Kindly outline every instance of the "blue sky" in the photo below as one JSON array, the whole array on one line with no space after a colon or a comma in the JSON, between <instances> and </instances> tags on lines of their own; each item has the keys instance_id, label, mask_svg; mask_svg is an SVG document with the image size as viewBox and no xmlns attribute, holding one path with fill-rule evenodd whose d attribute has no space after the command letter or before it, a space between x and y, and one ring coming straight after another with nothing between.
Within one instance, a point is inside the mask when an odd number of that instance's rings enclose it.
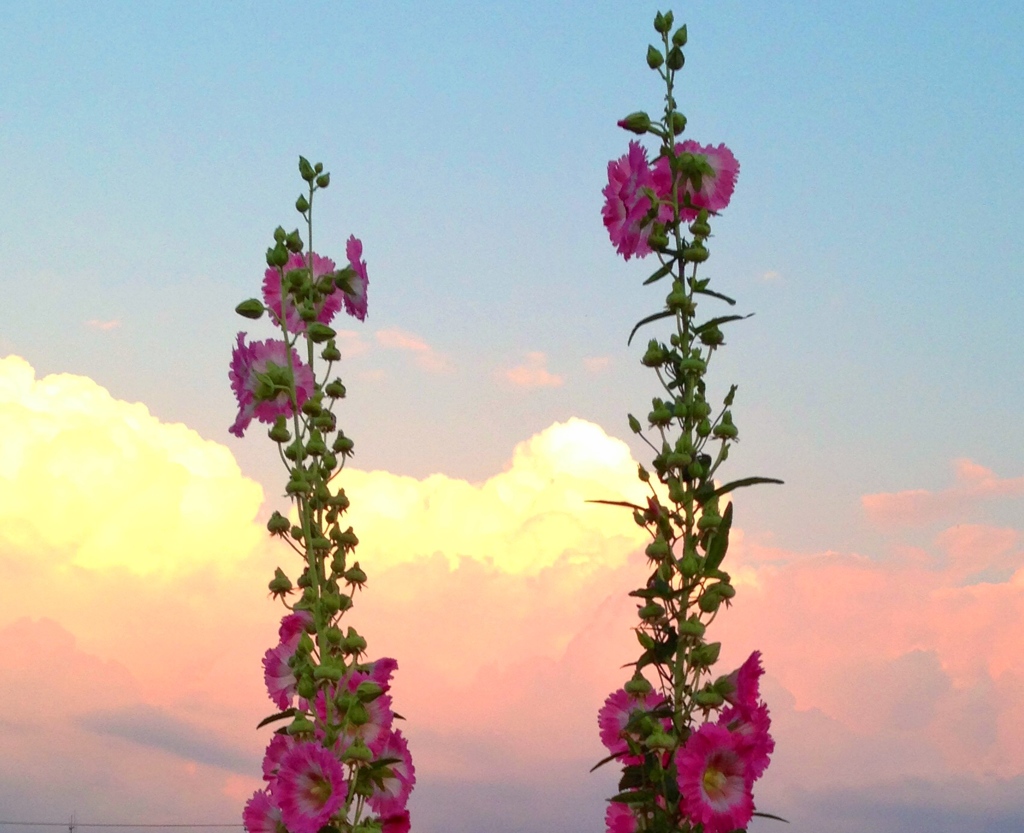
<instances>
[{"instance_id":1,"label":"blue sky","mask_svg":"<svg viewBox=\"0 0 1024 833\"><path fill-rule=\"evenodd\" d=\"M7 9L0 65L0 353L24 356L38 372L88 375L120 399L144 402L162 421L183 423L232 449L245 472L275 491L279 474L264 443L229 437L234 408L226 376L237 302L257 293L270 233L277 224L294 227L298 154L323 161L333 178L317 209L316 250L341 260L349 233L362 237L371 278L364 353L350 358L345 429L357 442L357 465L421 477L436 471L478 482L502 470L517 442L574 415L626 440L625 411L645 412L655 384L624 341L634 322L660 306L660 288L640 288L651 263L621 263L599 220L606 163L624 152L629 137L614 122L633 109L659 109L659 83L643 62L655 5L616 3L181 3L33 3ZM733 327L711 373L721 390L738 381L736 417L743 441L731 456L732 473L780 476L788 485L745 492L737 512L747 530L789 550L877 552L880 537L862 517L862 494L949 487L955 458L967 458L1007 479L1024 475L1019 413L1024 409L1024 213L1024 162L1018 150L1024 121L1024 9L1015 2L766 3L718 1L676 6L691 35L679 105L689 119L688 138L731 146L743 166L732 205L716 223L707 275L754 317ZM563 385L522 390L501 374L537 352ZM425 370L412 353L374 341L377 330L413 333L445 371ZM965 509L963 520L1020 526L1019 500ZM909 529L901 541L917 545L931 532Z\"/></svg>"}]
</instances>

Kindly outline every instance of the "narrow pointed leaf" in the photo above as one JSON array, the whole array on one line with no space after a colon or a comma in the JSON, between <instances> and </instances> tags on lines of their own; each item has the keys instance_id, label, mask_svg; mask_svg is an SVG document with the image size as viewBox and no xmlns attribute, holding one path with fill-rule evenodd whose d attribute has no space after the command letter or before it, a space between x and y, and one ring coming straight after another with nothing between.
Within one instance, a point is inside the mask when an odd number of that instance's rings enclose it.
<instances>
[{"instance_id":1,"label":"narrow pointed leaf","mask_svg":"<svg viewBox=\"0 0 1024 833\"><path fill-rule=\"evenodd\" d=\"M735 305L736 301L733 299L723 294L711 290L694 288L694 293L714 297L724 301L730 305Z\"/></svg>"},{"instance_id":2,"label":"narrow pointed leaf","mask_svg":"<svg viewBox=\"0 0 1024 833\"><path fill-rule=\"evenodd\" d=\"M782 484L785 482L776 478L756 477L750 477L728 483L717 489L713 492L712 496L720 496L734 490L734 489L764 483Z\"/></svg>"},{"instance_id":3,"label":"narrow pointed leaf","mask_svg":"<svg viewBox=\"0 0 1024 833\"><path fill-rule=\"evenodd\" d=\"M755 811L752 815L756 816L780 821L785 823L789 823L789 821L781 817L772 814Z\"/></svg>"},{"instance_id":4,"label":"narrow pointed leaf","mask_svg":"<svg viewBox=\"0 0 1024 833\"><path fill-rule=\"evenodd\" d=\"M590 769L590 772L593 772L602 766L614 760L619 757L619 753L608 756L601 760Z\"/></svg>"},{"instance_id":5,"label":"narrow pointed leaf","mask_svg":"<svg viewBox=\"0 0 1024 833\"><path fill-rule=\"evenodd\" d=\"M640 327L646 324L662 319L675 316L675 312L668 310L663 310L661 312L648 316L637 323L631 332L627 342L627 346L630 344L632 339Z\"/></svg>"},{"instance_id":6,"label":"narrow pointed leaf","mask_svg":"<svg viewBox=\"0 0 1024 833\"><path fill-rule=\"evenodd\" d=\"M752 317L755 313L751 313L746 315L734 315L717 317L709 320L701 324L695 328L694 332L699 333L706 329L733 321L742 320Z\"/></svg>"},{"instance_id":7,"label":"narrow pointed leaf","mask_svg":"<svg viewBox=\"0 0 1024 833\"><path fill-rule=\"evenodd\" d=\"M295 716L295 708L290 708L290 709L274 714L264 719L258 724L257 729L261 728L275 721Z\"/></svg>"},{"instance_id":8,"label":"narrow pointed leaf","mask_svg":"<svg viewBox=\"0 0 1024 833\"><path fill-rule=\"evenodd\" d=\"M625 501L602 500L598 499L591 499L589 500L585 500L586 503L592 503L616 506L620 506L634 509L643 512L645 508L635 504Z\"/></svg>"},{"instance_id":9,"label":"narrow pointed leaf","mask_svg":"<svg viewBox=\"0 0 1024 833\"><path fill-rule=\"evenodd\" d=\"M670 261L669 263L664 265L655 272L648 278L645 280L643 285L648 285L659 280L669 274L672 270L673 262Z\"/></svg>"},{"instance_id":10,"label":"narrow pointed leaf","mask_svg":"<svg viewBox=\"0 0 1024 833\"><path fill-rule=\"evenodd\" d=\"M709 572L716 569L721 565L727 550L729 533L733 517L733 503L729 502L722 516L722 522L716 530L708 547L705 563L705 569Z\"/></svg>"}]
</instances>

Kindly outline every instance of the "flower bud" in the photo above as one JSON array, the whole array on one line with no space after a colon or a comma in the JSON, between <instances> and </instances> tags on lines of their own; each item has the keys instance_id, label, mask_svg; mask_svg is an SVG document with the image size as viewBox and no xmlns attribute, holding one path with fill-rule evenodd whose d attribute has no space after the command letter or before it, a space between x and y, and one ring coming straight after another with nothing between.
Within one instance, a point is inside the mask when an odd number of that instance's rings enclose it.
<instances>
[{"instance_id":1,"label":"flower bud","mask_svg":"<svg viewBox=\"0 0 1024 833\"><path fill-rule=\"evenodd\" d=\"M314 172L317 174L321 174L324 168L323 163L317 162L314 166Z\"/></svg>"},{"instance_id":2,"label":"flower bud","mask_svg":"<svg viewBox=\"0 0 1024 833\"><path fill-rule=\"evenodd\" d=\"M315 729L313 723L309 721L305 714L301 713L297 713L294 718L293 722L287 727L286 731L288 735L293 736L307 734L313 734ZM303 695L307 700L315 697L315 689L307 696Z\"/></svg>"},{"instance_id":3,"label":"flower bud","mask_svg":"<svg viewBox=\"0 0 1024 833\"><path fill-rule=\"evenodd\" d=\"M721 346L724 342L724 335L718 326L711 326L701 330L699 337L701 343L710 346Z\"/></svg>"},{"instance_id":4,"label":"flower bud","mask_svg":"<svg viewBox=\"0 0 1024 833\"><path fill-rule=\"evenodd\" d=\"M668 18L659 11L656 15L654 22L654 29L660 34L666 34L671 28L672 22L671 11L669 14Z\"/></svg>"},{"instance_id":5,"label":"flower bud","mask_svg":"<svg viewBox=\"0 0 1024 833\"><path fill-rule=\"evenodd\" d=\"M278 226L274 231L273 235L276 243L283 244L286 239L286 233L282 226Z\"/></svg>"},{"instance_id":6,"label":"flower bud","mask_svg":"<svg viewBox=\"0 0 1024 833\"><path fill-rule=\"evenodd\" d=\"M373 755L362 739L357 737L354 742L350 744L342 756L342 761L357 761L368 762L373 760Z\"/></svg>"},{"instance_id":7,"label":"flower bud","mask_svg":"<svg viewBox=\"0 0 1024 833\"><path fill-rule=\"evenodd\" d=\"M346 394L346 388L339 378L328 383L324 390L327 396L333 399L337 399L344 398Z\"/></svg>"},{"instance_id":8,"label":"flower bud","mask_svg":"<svg viewBox=\"0 0 1024 833\"><path fill-rule=\"evenodd\" d=\"M696 427L696 431L699 437L704 438L708 436L711 432L711 427L709 419L705 418L700 421ZM700 477L704 472L690 471L691 475L694 477Z\"/></svg>"},{"instance_id":9,"label":"flower bud","mask_svg":"<svg viewBox=\"0 0 1024 833\"><path fill-rule=\"evenodd\" d=\"M306 445L307 452L313 456L319 456L327 452L327 447L320 432L314 429L310 434L310 437Z\"/></svg>"},{"instance_id":10,"label":"flower bud","mask_svg":"<svg viewBox=\"0 0 1024 833\"><path fill-rule=\"evenodd\" d=\"M672 40L673 45L680 48L686 45L687 41L687 27L685 24L677 30L673 35Z\"/></svg>"},{"instance_id":11,"label":"flower bud","mask_svg":"<svg viewBox=\"0 0 1024 833\"><path fill-rule=\"evenodd\" d=\"M696 241L692 246L688 247L683 250L683 259L688 262L698 263L706 261L709 256L709 252L700 241Z\"/></svg>"},{"instance_id":12,"label":"flower bud","mask_svg":"<svg viewBox=\"0 0 1024 833\"><path fill-rule=\"evenodd\" d=\"M305 448L299 439L297 439L284 449L284 455L289 461L297 462L305 458L306 455Z\"/></svg>"},{"instance_id":13,"label":"flower bud","mask_svg":"<svg viewBox=\"0 0 1024 833\"><path fill-rule=\"evenodd\" d=\"M670 50L666 59L666 64L670 70L677 71L683 67L685 60L683 53L678 47L674 46Z\"/></svg>"},{"instance_id":14,"label":"flower bud","mask_svg":"<svg viewBox=\"0 0 1024 833\"><path fill-rule=\"evenodd\" d=\"M649 482L650 478L650 474L642 464L638 464L638 477L641 481L645 483Z\"/></svg>"},{"instance_id":15,"label":"flower bud","mask_svg":"<svg viewBox=\"0 0 1024 833\"><path fill-rule=\"evenodd\" d=\"M678 136L685 131L687 120L683 114L677 111L673 111L670 118L670 127L674 136Z\"/></svg>"},{"instance_id":16,"label":"flower bud","mask_svg":"<svg viewBox=\"0 0 1024 833\"><path fill-rule=\"evenodd\" d=\"M260 300L252 298L241 303L235 308L236 313L248 319L257 320L262 317L265 311L264 305Z\"/></svg>"},{"instance_id":17,"label":"flower bud","mask_svg":"<svg viewBox=\"0 0 1024 833\"><path fill-rule=\"evenodd\" d=\"M290 495L303 495L308 493L311 489L310 484L301 472L294 471L286 486L286 493Z\"/></svg>"},{"instance_id":18,"label":"flower bud","mask_svg":"<svg viewBox=\"0 0 1024 833\"><path fill-rule=\"evenodd\" d=\"M283 415L278 415L272 427L268 432L269 438L278 443L288 442L291 438L290 432L288 431L286 419Z\"/></svg>"},{"instance_id":19,"label":"flower bud","mask_svg":"<svg viewBox=\"0 0 1024 833\"><path fill-rule=\"evenodd\" d=\"M325 636L329 644L337 646L343 641L343 636L339 628L332 625L325 632Z\"/></svg>"},{"instance_id":20,"label":"flower bud","mask_svg":"<svg viewBox=\"0 0 1024 833\"><path fill-rule=\"evenodd\" d=\"M656 729L653 733L648 736L645 741L647 747L651 749L671 750L676 747L676 740L661 729Z\"/></svg>"},{"instance_id":21,"label":"flower bud","mask_svg":"<svg viewBox=\"0 0 1024 833\"><path fill-rule=\"evenodd\" d=\"M298 253L302 251L304 245L297 229L295 229L286 236L285 245L288 251L294 253Z\"/></svg>"},{"instance_id":22,"label":"flower bud","mask_svg":"<svg viewBox=\"0 0 1024 833\"><path fill-rule=\"evenodd\" d=\"M645 650L649 650L654 647L655 643L652 637L643 631L637 630L636 632L638 641Z\"/></svg>"},{"instance_id":23,"label":"flower bud","mask_svg":"<svg viewBox=\"0 0 1024 833\"><path fill-rule=\"evenodd\" d=\"M330 181L330 173L324 173L316 178L315 182L318 188L328 188Z\"/></svg>"},{"instance_id":24,"label":"flower bud","mask_svg":"<svg viewBox=\"0 0 1024 833\"><path fill-rule=\"evenodd\" d=\"M642 620L650 622L656 621L662 618L665 613L665 609L661 605L651 601L638 609L638 615Z\"/></svg>"},{"instance_id":25,"label":"flower bud","mask_svg":"<svg viewBox=\"0 0 1024 833\"><path fill-rule=\"evenodd\" d=\"M700 645L692 649L690 655L691 661L696 665L702 667L711 667L718 659L720 654L721 646L721 642L714 642Z\"/></svg>"},{"instance_id":26,"label":"flower bud","mask_svg":"<svg viewBox=\"0 0 1024 833\"><path fill-rule=\"evenodd\" d=\"M646 133L650 127L651 123L649 116L645 112L639 111L630 114L618 122L618 126L637 134L642 135Z\"/></svg>"},{"instance_id":27,"label":"flower bud","mask_svg":"<svg viewBox=\"0 0 1024 833\"><path fill-rule=\"evenodd\" d=\"M700 567L699 561L695 554L691 552L685 555L681 563L680 568L683 575L687 578L691 578L698 574Z\"/></svg>"},{"instance_id":28,"label":"flower bud","mask_svg":"<svg viewBox=\"0 0 1024 833\"><path fill-rule=\"evenodd\" d=\"M358 701L349 707L347 717L349 722L355 726L362 726L369 722L370 716L364 704Z\"/></svg>"},{"instance_id":29,"label":"flower bud","mask_svg":"<svg viewBox=\"0 0 1024 833\"><path fill-rule=\"evenodd\" d=\"M648 558L657 561L661 560L669 556L671 550L666 540L660 535L646 547L645 552Z\"/></svg>"},{"instance_id":30,"label":"flower bud","mask_svg":"<svg viewBox=\"0 0 1024 833\"><path fill-rule=\"evenodd\" d=\"M279 268L285 266L288 261L288 251L283 244L278 244L267 250L266 258L267 266Z\"/></svg>"},{"instance_id":31,"label":"flower bud","mask_svg":"<svg viewBox=\"0 0 1024 833\"><path fill-rule=\"evenodd\" d=\"M306 331L308 336L312 342L318 344L334 338L336 334L335 330L327 325L317 321L309 324Z\"/></svg>"},{"instance_id":32,"label":"flower bud","mask_svg":"<svg viewBox=\"0 0 1024 833\"><path fill-rule=\"evenodd\" d=\"M720 707L724 702L724 697L718 692L713 689L704 689L694 694L694 701L701 707L705 709L714 709Z\"/></svg>"},{"instance_id":33,"label":"flower bud","mask_svg":"<svg viewBox=\"0 0 1024 833\"><path fill-rule=\"evenodd\" d=\"M290 526L290 522L276 510L268 520L267 527L268 531L273 535L282 535L287 532Z\"/></svg>"},{"instance_id":34,"label":"flower bud","mask_svg":"<svg viewBox=\"0 0 1024 833\"><path fill-rule=\"evenodd\" d=\"M304 157L300 156L298 164L300 175L304 181L312 182L317 174L314 168Z\"/></svg>"},{"instance_id":35,"label":"flower bud","mask_svg":"<svg viewBox=\"0 0 1024 833\"><path fill-rule=\"evenodd\" d=\"M657 367L661 365L665 362L666 356L665 351L656 339L652 339L649 343L647 350L641 359L641 364L648 367Z\"/></svg>"},{"instance_id":36,"label":"flower bud","mask_svg":"<svg viewBox=\"0 0 1024 833\"><path fill-rule=\"evenodd\" d=\"M711 229L706 219L703 220L699 219L687 227L690 232L697 237L706 237L710 235Z\"/></svg>"},{"instance_id":37,"label":"flower bud","mask_svg":"<svg viewBox=\"0 0 1024 833\"><path fill-rule=\"evenodd\" d=\"M322 411L322 406L319 397L315 396L306 400L301 407L302 412L307 415L313 417L318 416Z\"/></svg>"},{"instance_id":38,"label":"flower bud","mask_svg":"<svg viewBox=\"0 0 1024 833\"><path fill-rule=\"evenodd\" d=\"M377 683L371 680L365 680L358 685L355 693L359 701L366 703L374 700L380 697L383 693L383 688Z\"/></svg>"},{"instance_id":39,"label":"flower bud","mask_svg":"<svg viewBox=\"0 0 1024 833\"><path fill-rule=\"evenodd\" d=\"M313 678L316 680L328 680L334 682L339 681L343 675L344 670L340 664L335 660L329 658L324 660L322 664L313 669Z\"/></svg>"},{"instance_id":40,"label":"flower bud","mask_svg":"<svg viewBox=\"0 0 1024 833\"><path fill-rule=\"evenodd\" d=\"M653 690L649 680L638 674L624 684L624 689L627 693L634 697L640 698L645 696Z\"/></svg>"},{"instance_id":41,"label":"flower bud","mask_svg":"<svg viewBox=\"0 0 1024 833\"><path fill-rule=\"evenodd\" d=\"M283 597L292 591L293 586L290 580L280 568L276 568L274 577L267 586L274 597Z\"/></svg>"},{"instance_id":42,"label":"flower bud","mask_svg":"<svg viewBox=\"0 0 1024 833\"><path fill-rule=\"evenodd\" d=\"M340 361L341 357L341 354L336 345L335 340L330 339L321 354L322 358L327 361L332 362Z\"/></svg>"},{"instance_id":43,"label":"flower bud","mask_svg":"<svg viewBox=\"0 0 1024 833\"><path fill-rule=\"evenodd\" d=\"M295 206L296 210L304 215L308 211L310 206L308 201L305 195L300 194L296 201Z\"/></svg>"},{"instance_id":44,"label":"flower bud","mask_svg":"<svg viewBox=\"0 0 1024 833\"><path fill-rule=\"evenodd\" d=\"M697 523L697 528L702 531L719 527L722 522L722 518L716 514L712 514L706 511L701 516Z\"/></svg>"},{"instance_id":45,"label":"flower bud","mask_svg":"<svg viewBox=\"0 0 1024 833\"><path fill-rule=\"evenodd\" d=\"M353 441L345 436L340 431L332 446L334 452L343 456L347 456L352 453L354 445Z\"/></svg>"},{"instance_id":46,"label":"flower bud","mask_svg":"<svg viewBox=\"0 0 1024 833\"><path fill-rule=\"evenodd\" d=\"M650 45L647 54L646 58L649 68L656 70L664 63L664 57L658 49L652 45Z\"/></svg>"},{"instance_id":47,"label":"flower bud","mask_svg":"<svg viewBox=\"0 0 1024 833\"><path fill-rule=\"evenodd\" d=\"M628 414L628 422L630 429L633 433L640 434L642 430L641 424L632 414Z\"/></svg>"},{"instance_id":48,"label":"flower bud","mask_svg":"<svg viewBox=\"0 0 1024 833\"><path fill-rule=\"evenodd\" d=\"M350 502L343 489L339 489L339 491L333 496L329 502L330 505L342 511L346 510L349 506Z\"/></svg>"},{"instance_id":49,"label":"flower bud","mask_svg":"<svg viewBox=\"0 0 1024 833\"><path fill-rule=\"evenodd\" d=\"M678 631L679 635L699 638L703 637L707 627L698 618L694 617L684 621L679 624Z\"/></svg>"},{"instance_id":50,"label":"flower bud","mask_svg":"<svg viewBox=\"0 0 1024 833\"><path fill-rule=\"evenodd\" d=\"M367 580L367 574L359 567L359 563L356 561L352 568L351 568L344 573L344 578L346 582L353 585L362 586Z\"/></svg>"},{"instance_id":51,"label":"flower bud","mask_svg":"<svg viewBox=\"0 0 1024 833\"><path fill-rule=\"evenodd\" d=\"M329 411L324 410L311 421L314 428L320 431L325 432L333 431L336 426L336 417Z\"/></svg>"},{"instance_id":52,"label":"flower bud","mask_svg":"<svg viewBox=\"0 0 1024 833\"><path fill-rule=\"evenodd\" d=\"M356 654L361 653L366 649L367 644L365 639L361 636L350 626L343 644L344 650L348 653L352 653Z\"/></svg>"}]
</instances>

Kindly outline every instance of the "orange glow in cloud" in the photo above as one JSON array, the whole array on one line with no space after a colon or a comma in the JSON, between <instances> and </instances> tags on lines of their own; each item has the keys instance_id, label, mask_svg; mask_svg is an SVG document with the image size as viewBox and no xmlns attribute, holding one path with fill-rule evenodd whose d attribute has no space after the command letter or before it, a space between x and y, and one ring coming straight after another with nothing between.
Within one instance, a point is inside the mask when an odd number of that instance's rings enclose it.
<instances>
[{"instance_id":1,"label":"orange glow in cloud","mask_svg":"<svg viewBox=\"0 0 1024 833\"><path fill-rule=\"evenodd\" d=\"M121 327L121 322L115 319L104 321L96 319L89 319L85 324L91 328L103 331L109 331Z\"/></svg>"},{"instance_id":2,"label":"orange glow in cloud","mask_svg":"<svg viewBox=\"0 0 1024 833\"><path fill-rule=\"evenodd\" d=\"M501 375L505 380L518 387L530 388L539 387L557 387L564 384L564 378L557 374L551 373L546 366L547 359L545 353L537 350L526 354L525 363L506 370Z\"/></svg>"},{"instance_id":3,"label":"orange glow in cloud","mask_svg":"<svg viewBox=\"0 0 1024 833\"><path fill-rule=\"evenodd\" d=\"M294 576L298 559L262 531L259 487L242 475L228 451L182 426L164 425L140 406L119 402L89 379L65 375L36 379L26 361L0 360L0 436L19 440L0 444L0 631L0 798L39 792L41 816L58 812L53 795L70 796L76 809L118 819L124 794L169 821L191 820L191 807L230 822L258 782L259 762L270 732L253 727L274 709L263 688L260 657L273 643L281 607L267 599L266 584L278 564ZM630 675L621 666L637 654L630 591L645 580L644 537L627 510L584 503L590 498L644 500L628 447L590 423L575 419L552 426L518 445L505 469L478 485L440 474L422 479L346 469L340 479L353 504L347 518L361 539L357 555L370 577L347 621L367 636L372 656L391 655L400 661L394 689L422 784L445 778L588 784L587 768L602 756L594 716L604 697ZM984 772L1006 779L1024 774L1024 551L1021 529L961 524L939 533L928 548L864 555L794 553L761 545L736 528L727 564L738 588L737 603L714 623L712 637L723 641L722 672L735 666L760 648L779 749L764 782L767 791L845 788L916 777L935 784Z\"/></svg>"},{"instance_id":4,"label":"orange glow in cloud","mask_svg":"<svg viewBox=\"0 0 1024 833\"><path fill-rule=\"evenodd\" d=\"M384 330L378 330L375 335L377 341L382 347L410 352L415 356L415 360L418 365L429 372L436 373L451 372L451 364L448 358L435 350L418 336L396 328Z\"/></svg>"}]
</instances>

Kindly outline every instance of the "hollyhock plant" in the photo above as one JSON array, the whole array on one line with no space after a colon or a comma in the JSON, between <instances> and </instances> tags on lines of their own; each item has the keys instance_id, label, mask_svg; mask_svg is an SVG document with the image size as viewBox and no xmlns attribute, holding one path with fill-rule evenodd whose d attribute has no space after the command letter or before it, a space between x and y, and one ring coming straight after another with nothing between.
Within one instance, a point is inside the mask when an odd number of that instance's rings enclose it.
<instances>
[{"instance_id":1,"label":"hollyhock plant","mask_svg":"<svg viewBox=\"0 0 1024 833\"><path fill-rule=\"evenodd\" d=\"M711 222L732 200L740 165L726 144L710 145L679 138L688 125L676 102L676 76L685 64L686 26L675 27L672 13L658 13L653 24L662 46L649 46L645 61L664 83L664 114L658 120L639 110L618 121L619 126L639 137L652 136L661 143L652 163L639 139L630 139L627 154L609 164L602 217L616 252L626 260L651 254L660 262L644 285L667 279L664 306L634 326L628 344L640 328L668 319L672 328L663 338L650 338L639 363L656 371L658 395L653 397L645 421L630 413L627 424L653 450L653 460L637 472L649 493L641 504L617 499L595 501L631 509L634 522L651 536L645 550L649 571L643 584L629 594L637 601L636 636L641 648L630 679L607 699L597 715L600 738L611 754L597 765L615 762L623 768L618 790L605 817L611 833L638 830L660 833L730 833L744 828L755 814L753 784L767 769L774 746L768 708L758 697L763 658L757 650L732 674L714 675L722 644L708 640L708 629L737 595L725 566L734 508L731 492L748 485L782 482L765 476L723 481L720 471L739 435L731 410L737 389L733 384L715 404L707 376L714 354L725 342L723 327L746 316L703 313L708 302L736 303L697 274L710 255Z\"/></svg>"},{"instance_id":2,"label":"hollyhock plant","mask_svg":"<svg viewBox=\"0 0 1024 833\"><path fill-rule=\"evenodd\" d=\"M299 172L308 189L295 202L306 226L305 241L297 230L275 229L262 282L262 298L250 298L237 306L237 314L254 321L267 314L278 335L249 343L247 334L239 332L228 375L240 409L230 432L241 438L254 419L269 425L268 435L288 474L284 492L291 505L287 515L273 511L266 528L298 562L293 568L278 567L268 585L269 594L286 608L278 628L278 643L263 656L264 679L269 697L279 711L261 721L258 728L283 721L267 745L261 769L266 788L255 793L245 807L243 821L248 833L318 833L322 828L363 833L408 833L410 822L405 806L415 781L413 762L404 736L395 728L390 687L398 663L392 658L368 659L366 639L352 626L341 627L368 577L353 556L359 540L351 526L342 523L350 503L341 484L344 465L353 453L353 442L338 425L341 405L348 392L336 368L342 358L331 323L342 308L359 320L366 319L368 274L361 241L353 235L346 240L347 267L337 269L333 260L312 251L314 197L330 184L329 174L300 156Z\"/></svg>"}]
</instances>

